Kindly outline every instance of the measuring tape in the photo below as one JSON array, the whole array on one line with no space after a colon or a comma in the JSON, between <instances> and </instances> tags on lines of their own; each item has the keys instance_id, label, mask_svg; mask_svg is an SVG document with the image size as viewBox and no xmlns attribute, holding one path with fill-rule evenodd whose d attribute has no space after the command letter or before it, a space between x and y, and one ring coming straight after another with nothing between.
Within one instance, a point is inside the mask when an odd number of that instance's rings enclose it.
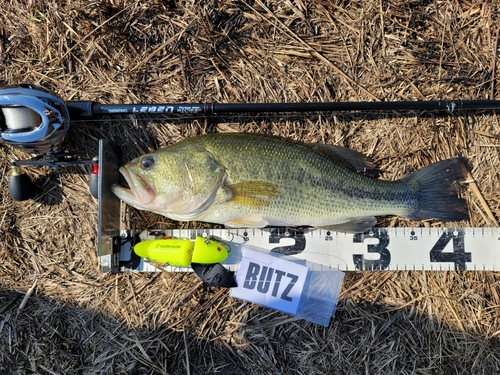
<instances>
[{"instance_id":1,"label":"measuring tape","mask_svg":"<svg viewBox=\"0 0 500 375\"><path fill-rule=\"evenodd\" d=\"M242 246L252 246L303 259L343 271L427 270L432 271L449 270L496 271L500 270L500 228L374 228L368 232L360 234L353 234L329 231L323 229L311 230L303 230L292 228L266 228L262 229L174 229L141 232L139 236L140 240L149 240L164 237L174 237L195 240L196 236L211 237L225 241L230 247L229 257L222 263L231 270L236 270L241 257ZM134 254L130 245L125 242L121 247L120 254L114 254L115 259L101 259L105 264L119 263L121 271L157 272L158 268ZM191 270L185 268L166 266L164 270L175 272Z\"/></svg>"}]
</instances>

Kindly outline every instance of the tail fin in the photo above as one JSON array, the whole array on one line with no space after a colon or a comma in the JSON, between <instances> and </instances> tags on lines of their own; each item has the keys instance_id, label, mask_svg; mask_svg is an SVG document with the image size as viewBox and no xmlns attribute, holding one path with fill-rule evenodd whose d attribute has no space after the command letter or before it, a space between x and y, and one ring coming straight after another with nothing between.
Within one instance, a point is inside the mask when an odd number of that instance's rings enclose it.
<instances>
[{"instance_id":1,"label":"tail fin","mask_svg":"<svg viewBox=\"0 0 500 375\"><path fill-rule=\"evenodd\" d=\"M406 217L411 220L415 220L452 221L468 220L469 216L466 201L458 196L460 188L459 182L465 180L468 171L467 160L462 157L457 157L434 163L422 169L408 175L401 179L417 190L418 197L418 204L410 212Z\"/></svg>"}]
</instances>

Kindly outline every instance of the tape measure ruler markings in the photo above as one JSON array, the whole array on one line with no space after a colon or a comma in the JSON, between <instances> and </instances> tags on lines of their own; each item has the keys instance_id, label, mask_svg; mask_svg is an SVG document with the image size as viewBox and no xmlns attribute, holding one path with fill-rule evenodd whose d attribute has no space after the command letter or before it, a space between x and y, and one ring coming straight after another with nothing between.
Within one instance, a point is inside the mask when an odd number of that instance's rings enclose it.
<instances>
[{"instance_id":1,"label":"tape measure ruler markings","mask_svg":"<svg viewBox=\"0 0 500 375\"><path fill-rule=\"evenodd\" d=\"M368 271L389 270L493 270L500 270L500 228L374 228L369 232L361 234L352 234L329 231L322 229L305 231L292 228L266 228L262 229L174 229L140 232L140 240L153 239L163 236L195 239L196 236L214 237L229 243L231 250L230 256L222 263L230 269L236 271L240 259L242 246L249 245L310 261L343 271L364 270ZM122 270L128 269L141 272L154 272L159 270L149 263L137 260L132 267L122 266ZM131 246L122 246L120 257L122 265L133 257ZM191 268L168 267L164 270L174 272L191 271Z\"/></svg>"}]
</instances>

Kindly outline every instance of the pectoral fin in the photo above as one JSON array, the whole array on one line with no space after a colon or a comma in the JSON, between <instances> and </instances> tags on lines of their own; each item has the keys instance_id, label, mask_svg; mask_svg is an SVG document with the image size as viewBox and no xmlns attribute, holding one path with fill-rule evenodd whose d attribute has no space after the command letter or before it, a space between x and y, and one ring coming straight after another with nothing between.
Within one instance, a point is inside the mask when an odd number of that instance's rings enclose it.
<instances>
[{"instance_id":1,"label":"pectoral fin","mask_svg":"<svg viewBox=\"0 0 500 375\"><path fill-rule=\"evenodd\" d=\"M319 228L332 231L352 233L362 233L367 231L373 227L376 223L376 218L372 216L366 217L356 218L343 223L329 226L321 227Z\"/></svg>"},{"instance_id":2,"label":"pectoral fin","mask_svg":"<svg viewBox=\"0 0 500 375\"><path fill-rule=\"evenodd\" d=\"M256 208L269 205L269 199L277 197L279 192L275 185L264 181L247 181L226 186L231 192L231 197L230 201L249 208Z\"/></svg>"}]
</instances>

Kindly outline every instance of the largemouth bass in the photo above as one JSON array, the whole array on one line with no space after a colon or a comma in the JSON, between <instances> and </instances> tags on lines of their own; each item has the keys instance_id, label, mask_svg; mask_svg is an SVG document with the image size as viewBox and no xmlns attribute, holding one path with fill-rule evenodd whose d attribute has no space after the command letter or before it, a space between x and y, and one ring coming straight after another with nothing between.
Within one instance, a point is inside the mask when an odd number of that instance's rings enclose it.
<instances>
[{"instance_id":1,"label":"largemouth bass","mask_svg":"<svg viewBox=\"0 0 500 375\"><path fill-rule=\"evenodd\" d=\"M112 190L121 200L138 209L151 211L179 221L200 221L223 224L228 227L258 228L268 226L312 226L354 232L364 232L376 223L376 216L395 215L412 220L456 221L469 219L465 199L459 198L456 188L467 174L466 159L454 158L435 163L395 181L380 180L367 176L374 167L364 155L344 147L319 144L307 144L280 137L246 133L215 133L190 138L135 159L119 169L131 189L115 185Z\"/></svg>"}]
</instances>

